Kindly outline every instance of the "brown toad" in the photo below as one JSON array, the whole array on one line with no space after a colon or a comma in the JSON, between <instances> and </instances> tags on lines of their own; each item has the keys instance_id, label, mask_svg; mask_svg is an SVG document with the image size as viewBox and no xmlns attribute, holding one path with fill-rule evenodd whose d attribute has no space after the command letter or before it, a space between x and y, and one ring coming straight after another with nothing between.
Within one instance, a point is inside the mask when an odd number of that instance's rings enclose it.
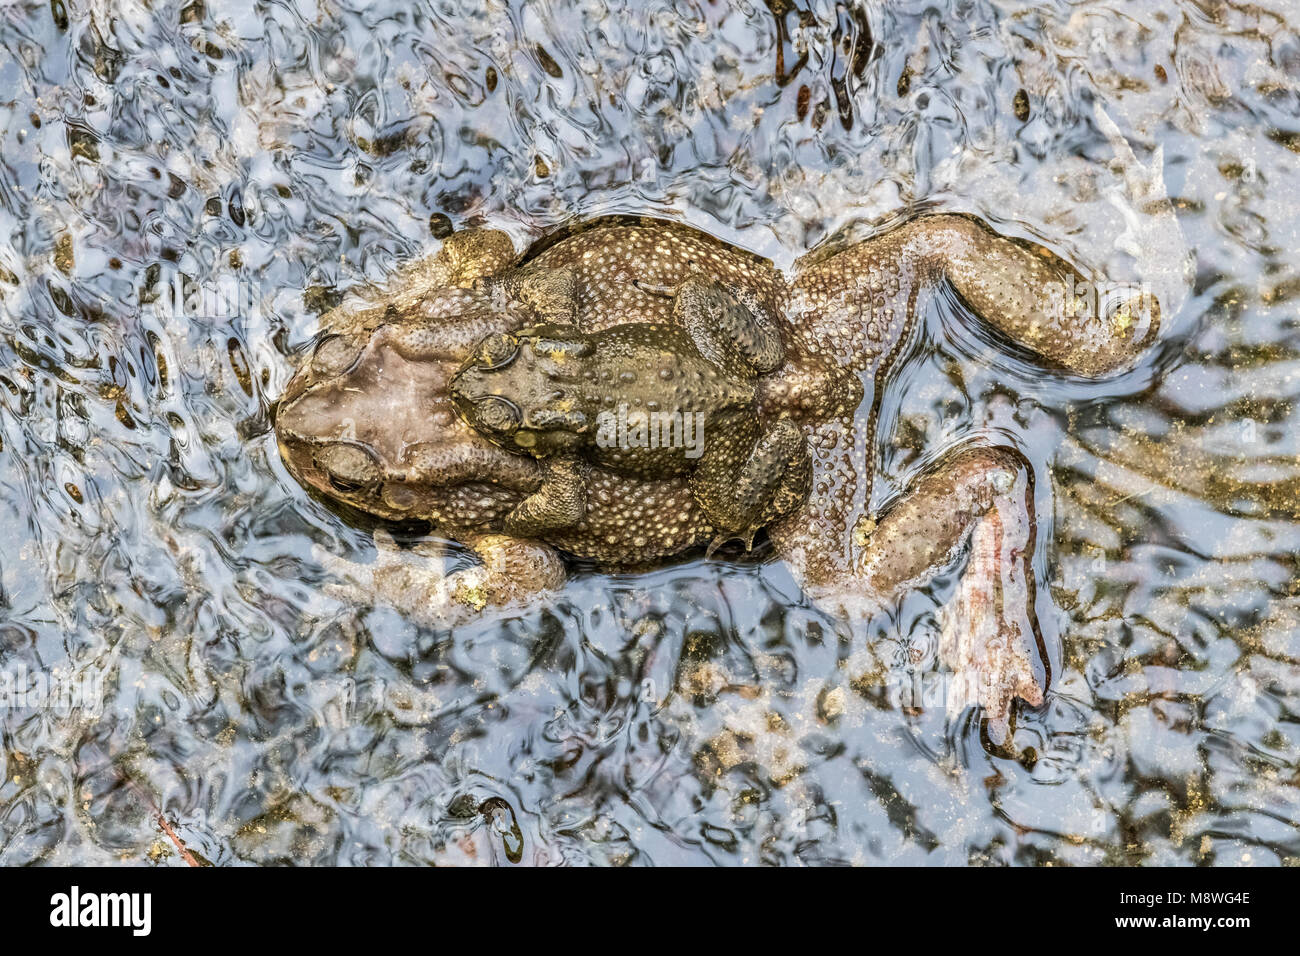
<instances>
[{"instance_id":1,"label":"brown toad","mask_svg":"<svg viewBox=\"0 0 1300 956\"><path fill-rule=\"evenodd\" d=\"M1154 299L1135 299L1106 314L1066 292L1079 274L1049 251L1004 238L971 217L938 215L917 218L842 251L802 261L789 281L768 262L681 225L654 221L600 221L530 253L519 266L503 234L472 230L451 236L436 256L401 273L386 292L325 317L334 335L322 339L279 403L276 429L284 459L294 477L328 497L386 519L420 518L477 553L482 565L446 576L417 574L409 557L383 557L370 577L373 590L426 621L453 623L482 608L524 600L563 583L563 552L619 569L671 557L735 531L692 491L690 469L620 467L617 461L583 458L582 508L570 507L563 521L517 522L520 507L548 486L548 463L495 436L487 423L456 413L453 383L464 368L496 362L538 327L562 326L572 352L633 322L681 330L680 293L696 282L766 320L779 344L779 362L754 365L747 438L795 425L812 458L808 493L762 515L775 548L813 599L834 612L868 613L951 565L964 550L970 557L944 622L942 654L965 683L957 702L982 704L994 720L1005 721L1015 696L1038 705L1049 680L1033 610L1031 470L1015 448L974 442L954 447L879 514L871 508L875 431L885 378L913 339L919 295L946 280L976 314L1051 365L1085 377L1107 373L1128 363L1152 339L1159 321ZM557 406L538 419L532 441L565 445L576 421ZM685 344L676 331L665 354L685 355ZM537 378L525 383L545 405Z\"/></svg>"},{"instance_id":2,"label":"brown toad","mask_svg":"<svg viewBox=\"0 0 1300 956\"><path fill-rule=\"evenodd\" d=\"M673 294L673 323L631 322L588 333L574 325L549 324L486 336L450 383L453 402L464 422L504 449L536 457L545 469L542 486L505 517L504 530L515 536L536 537L578 524L585 511L587 465L643 480L686 476L697 504L718 531L714 544L739 536L749 549L758 530L802 504L808 492L811 467L802 430L785 417L762 426L756 413L756 377L776 371L785 355L775 324L762 319L718 282L698 275L687 278ZM570 267L530 274L554 292L547 312L573 313L577 292Z\"/></svg>"}]
</instances>

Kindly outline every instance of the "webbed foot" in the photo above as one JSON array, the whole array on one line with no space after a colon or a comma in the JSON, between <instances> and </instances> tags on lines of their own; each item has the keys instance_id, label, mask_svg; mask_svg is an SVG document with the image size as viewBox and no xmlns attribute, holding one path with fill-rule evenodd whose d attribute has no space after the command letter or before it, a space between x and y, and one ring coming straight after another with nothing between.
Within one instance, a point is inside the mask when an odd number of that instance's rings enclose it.
<instances>
[{"instance_id":1,"label":"webbed foot","mask_svg":"<svg viewBox=\"0 0 1300 956\"><path fill-rule=\"evenodd\" d=\"M995 736L1005 735L1015 697L1037 706L1043 702L1045 678L1041 683L1034 666L1039 654L1031 565L1034 537L1030 470L1020 455L1011 449L977 446L953 452L887 512L870 536L860 557L861 574L873 594L888 598L924 582L950 564L964 545L970 555L954 596L942 613L940 660L954 672L946 707L952 717L970 705L982 706Z\"/></svg>"},{"instance_id":2,"label":"webbed foot","mask_svg":"<svg viewBox=\"0 0 1300 956\"><path fill-rule=\"evenodd\" d=\"M1036 706L1042 703L1050 677L1039 636L1034 604L1032 561L1034 537L1031 470L1015 449L979 445L955 449L921 477L876 520L864 517L842 531L838 558L827 562L829 524L814 506L796 513L773 529L773 539L811 597L828 610L861 620L881 612L907 591L921 586L969 554L954 596L941 614L940 660L952 672L946 710L954 716L970 705L983 707L992 737L1006 733L1016 697Z\"/></svg>"}]
</instances>

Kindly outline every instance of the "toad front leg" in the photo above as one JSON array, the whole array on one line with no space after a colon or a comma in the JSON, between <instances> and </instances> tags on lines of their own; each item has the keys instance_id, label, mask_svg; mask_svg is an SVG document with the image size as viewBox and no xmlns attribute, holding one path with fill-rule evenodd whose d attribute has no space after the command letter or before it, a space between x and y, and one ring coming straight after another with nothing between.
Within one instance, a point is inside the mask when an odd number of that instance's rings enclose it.
<instances>
[{"instance_id":1,"label":"toad front leg","mask_svg":"<svg viewBox=\"0 0 1300 956\"><path fill-rule=\"evenodd\" d=\"M504 527L509 534L519 537L538 537L547 533L573 527L583 518L586 508L586 468L579 459L565 457L542 460L543 478L539 489L519 503L505 518Z\"/></svg>"},{"instance_id":2,"label":"toad front leg","mask_svg":"<svg viewBox=\"0 0 1300 956\"><path fill-rule=\"evenodd\" d=\"M471 228L448 235L432 260L416 266L426 271L433 287L446 286L461 288L471 288L487 277L501 274L513 266L518 256L508 235L498 230Z\"/></svg>"},{"instance_id":3,"label":"toad front leg","mask_svg":"<svg viewBox=\"0 0 1300 956\"><path fill-rule=\"evenodd\" d=\"M708 555L728 540L739 538L749 550L757 532L774 520L798 507L808 496L812 470L802 430L788 419L781 419L760 432L760 425L751 413L741 412L720 420L711 421L709 434L705 436L705 451L690 480L692 494L718 532L708 548Z\"/></svg>"},{"instance_id":4,"label":"toad front leg","mask_svg":"<svg viewBox=\"0 0 1300 956\"><path fill-rule=\"evenodd\" d=\"M443 319L461 314L474 304L472 290L493 276L510 271L518 256L508 235L498 230L471 228L447 236L435 254L407 264L382 285L361 290L337 312L323 320L326 328L335 330L371 328L401 316L430 318L441 325ZM480 304L488 305L485 296Z\"/></svg>"},{"instance_id":5,"label":"toad front leg","mask_svg":"<svg viewBox=\"0 0 1300 956\"><path fill-rule=\"evenodd\" d=\"M533 265L521 268L496 277L486 276L476 284L490 292L500 291L508 299L521 304L532 310L542 323L566 326L577 325L577 316L579 285L575 270L570 265L552 268Z\"/></svg>"},{"instance_id":6,"label":"toad front leg","mask_svg":"<svg viewBox=\"0 0 1300 956\"><path fill-rule=\"evenodd\" d=\"M563 585L566 575L562 557L555 549L539 542L502 535L468 536L463 542L480 562L472 567L446 575L440 549L418 545L404 551L386 531L378 530L374 537L377 553L372 565L353 562L318 548L313 550L314 559L338 579L325 587L326 592L348 603L382 601L400 610L424 626L450 628L472 623L487 609L521 605Z\"/></svg>"}]
</instances>

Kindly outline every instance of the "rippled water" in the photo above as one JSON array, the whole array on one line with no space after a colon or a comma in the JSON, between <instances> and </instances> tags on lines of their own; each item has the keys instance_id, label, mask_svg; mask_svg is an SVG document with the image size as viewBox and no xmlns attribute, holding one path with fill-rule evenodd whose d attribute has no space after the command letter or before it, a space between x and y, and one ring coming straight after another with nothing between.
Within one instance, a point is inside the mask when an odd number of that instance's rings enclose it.
<instances>
[{"instance_id":1,"label":"rippled water","mask_svg":"<svg viewBox=\"0 0 1300 956\"><path fill-rule=\"evenodd\" d=\"M102 707L1 709L0 862L182 862L158 816L200 857L217 863L646 862L1153 863L1271 864L1300 861L1300 461L1296 438L1300 37L1288 1L1231 2L673 3L139 3L11 0L0 5L0 671L102 691ZM1194 285L1156 350L1134 371L1105 383L1068 383L1008 354L947 295L930 305L928 342L891 389L882 472L896 486L925 454L972 430L1010 433L1036 464L1042 536L1039 609L1055 676L1048 706L1022 716L1007 747L993 747L970 718L948 725L941 705L902 709L889 688L933 663L934 612L952 589L947 576L867 633L849 636L801 597L781 563L681 563L640 577L581 573L553 606L449 635L421 630L390 609L352 606L325 596L311 544L365 560L371 537L307 496L285 473L268 430L268 409L337 294L433 247L449 225L488 221L525 242L569 218L630 211L680 218L786 265L819 242L922 207L965 210L1123 279L1134 251L1114 241L1142 216L1109 201L1098 175L1113 156L1093 116L1100 102L1148 164L1162 146L1165 180L1197 263ZM248 291L234 315L167 308L170 287L211 288L225 281Z\"/></svg>"}]
</instances>

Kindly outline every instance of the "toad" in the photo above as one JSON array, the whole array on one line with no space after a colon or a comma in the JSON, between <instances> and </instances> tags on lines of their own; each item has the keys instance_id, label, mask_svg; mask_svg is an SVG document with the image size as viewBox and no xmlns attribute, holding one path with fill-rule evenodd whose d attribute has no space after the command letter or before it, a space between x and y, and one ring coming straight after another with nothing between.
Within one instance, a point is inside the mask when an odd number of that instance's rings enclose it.
<instances>
[{"instance_id":1,"label":"toad","mask_svg":"<svg viewBox=\"0 0 1300 956\"><path fill-rule=\"evenodd\" d=\"M1080 273L1048 250L1002 236L972 217L942 214L917 218L844 249L804 258L788 278L766 261L683 225L651 220L600 220L518 257L507 236L488 229L454 233L434 256L401 270L387 286L326 315L325 331L279 402L275 426L282 456L293 477L326 498L392 521L419 519L473 551L480 563L446 575L379 533L380 555L369 567L333 558L328 564L424 622L451 625L497 608L538 599L563 585L569 554L612 570L642 567L736 535L748 542L760 525L809 597L834 614L870 615L965 557L967 562L942 619L941 656L958 678L949 709L977 704L1004 726L1016 697L1039 706L1050 678L1034 613L1032 471L1012 445L972 439L949 449L882 508L873 505L878 416L890 373L915 343L921 297L946 282L977 317L1061 373L1095 378L1126 366L1152 341L1159 323L1159 305L1148 295L1109 304L1072 294ZM703 452L599 443L601 414L632 410L704 414Z\"/></svg>"}]
</instances>

